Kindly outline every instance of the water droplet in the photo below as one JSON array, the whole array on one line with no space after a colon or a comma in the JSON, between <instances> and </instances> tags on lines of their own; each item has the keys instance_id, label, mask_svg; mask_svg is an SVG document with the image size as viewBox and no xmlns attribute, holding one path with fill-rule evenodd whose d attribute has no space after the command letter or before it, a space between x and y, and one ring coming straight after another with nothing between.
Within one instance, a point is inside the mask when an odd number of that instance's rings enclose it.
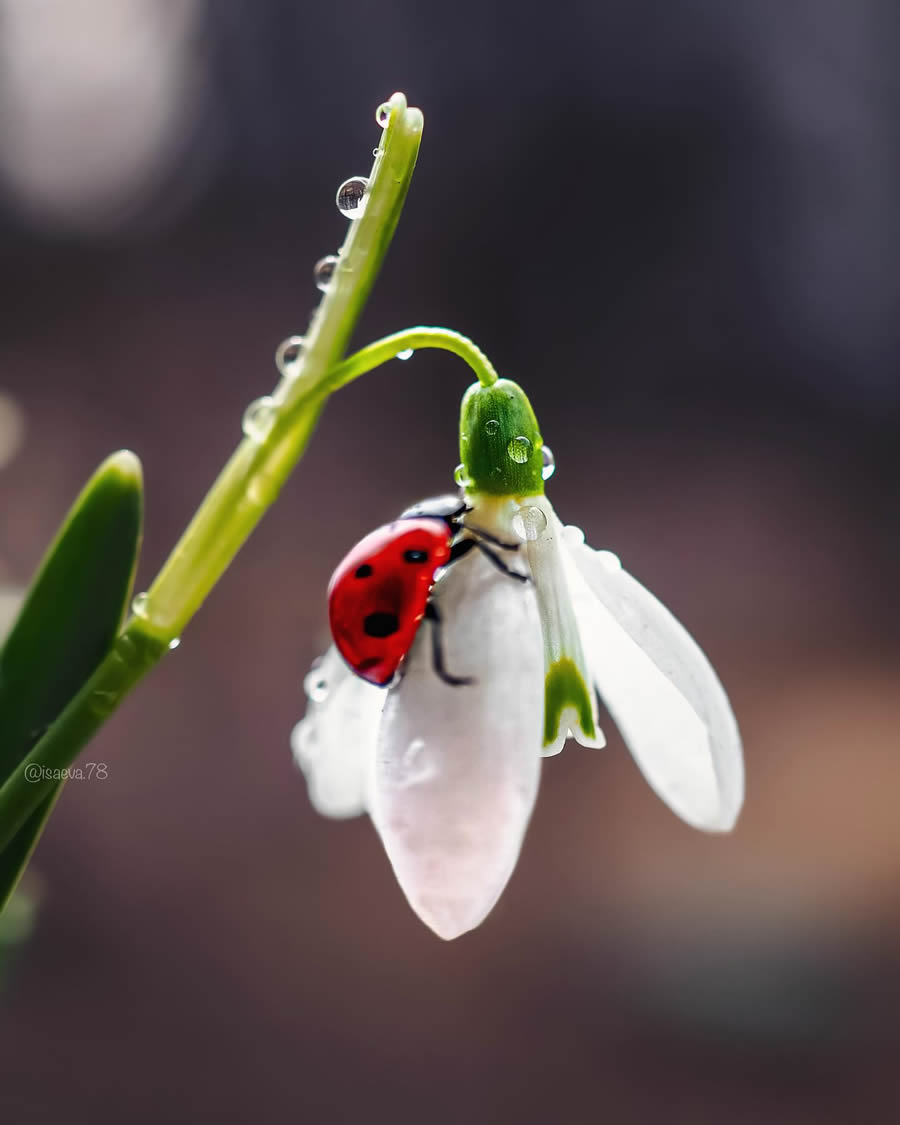
<instances>
[{"instance_id":1,"label":"water droplet","mask_svg":"<svg viewBox=\"0 0 900 1125\"><path fill-rule=\"evenodd\" d=\"M315 265L314 270L314 280L316 285L319 290L324 292L328 289L339 260L338 255L327 255L319 260Z\"/></svg>"},{"instance_id":2,"label":"water droplet","mask_svg":"<svg viewBox=\"0 0 900 1125\"><path fill-rule=\"evenodd\" d=\"M304 689L308 699L314 703L323 703L327 698L329 694L329 686L326 680L318 668L313 668L306 676L304 682Z\"/></svg>"},{"instance_id":3,"label":"water droplet","mask_svg":"<svg viewBox=\"0 0 900 1125\"><path fill-rule=\"evenodd\" d=\"M90 705L95 714L105 717L111 714L115 708L119 697L117 692L113 691L99 689L92 692L90 696Z\"/></svg>"},{"instance_id":4,"label":"water droplet","mask_svg":"<svg viewBox=\"0 0 900 1125\"><path fill-rule=\"evenodd\" d=\"M368 180L363 177L356 176L348 179L342 183L337 192L336 201L338 209L344 217L353 220L360 218L364 212L367 196Z\"/></svg>"},{"instance_id":5,"label":"water droplet","mask_svg":"<svg viewBox=\"0 0 900 1125\"><path fill-rule=\"evenodd\" d=\"M145 592L141 592L136 595L133 600L131 606L132 613L137 617L146 618L149 604L149 595Z\"/></svg>"},{"instance_id":6,"label":"water droplet","mask_svg":"<svg viewBox=\"0 0 900 1125\"><path fill-rule=\"evenodd\" d=\"M435 765L425 754L426 744L422 738L415 738L410 742L400 758L396 781L398 788L405 788L420 784L434 777L437 771Z\"/></svg>"},{"instance_id":7,"label":"water droplet","mask_svg":"<svg viewBox=\"0 0 900 1125\"><path fill-rule=\"evenodd\" d=\"M545 444L542 447L542 478L546 480L553 476L556 466L555 457L550 447Z\"/></svg>"},{"instance_id":8,"label":"water droplet","mask_svg":"<svg viewBox=\"0 0 900 1125\"><path fill-rule=\"evenodd\" d=\"M507 452L510 459L519 464L523 464L528 461L532 451L532 443L526 436L517 436L509 441L507 448Z\"/></svg>"},{"instance_id":9,"label":"water droplet","mask_svg":"<svg viewBox=\"0 0 900 1125\"><path fill-rule=\"evenodd\" d=\"M485 424L485 432L489 435L495 435L500 428L500 422L496 419L490 419Z\"/></svg>"},{"instance_id":10,"label":"water droplet","mask_svg":"<svg viewBox=\"0 0 900 1125\"><path fill-rule=\"evenodd\" d=\"M390 118L391 108L389 103L383 103L377 107L375 115L376 123L382 128L386 127Z\"/></svg>"},{"instance_id":11,"label":"water droplet","mask_svg":"<svg viewBox=\"0 0 900 1125\"><path fill-rule=\"evenodd\" d=\"M410 359L414 354L414 348L408 348L401 351L396 354L396 359L404 361Z\"/></svg>"},{"instance_id":12,"label":"water droplet","mask_svg":"<svg viewBox=\"0 0 900 1125\"><path fill-rule=\"evenodd\" d=\"M533 506L526 506L519 509L513 517L512 523L514 531L524 541L533 541L539 538L540 534L546 529L548 521L546 515L540 508Z\"/></svg>"},{"instance_id":13,"label":"water droplet","mask_svg":"<svg viewBox=\"0 0 900 1125\"><path fill-rule=\"evenodd\" d=\"M409 744L402 757L402 764L406 769L413 765L425 747L425 741L421 738L415 738Z\"/></svg>"},{"instance_id":14,"label":"water droplet","mask_svg":"<svg viewBox=\"0 0 900 1125\"><path fill-rule=\"evenodd\" d=\"M169 642L167 647L171 651L177 649L180 645L181 641L180 637L173 637Z\"/></svg>"},{"instance_id":15,"label":"water droplet","mask_svg":"<svg viewBox=\"0 0 900 1125\"><path fill-rule=\"evenodd\" d=\"M380 150L378 147L374 147L372 151L373 157L378 157Z\"/></svg>"},{"instance_id":16,"label":"water droplet","mask_svg":"<svg viewBox=\"0 0 900 1125\"><path fill-rule=\"evenodd\" d=\"M453 478L455 483L462 488L467 488L470 482L466 474L466 470L464 464L460 463L454 471Z\"/></svg>"},{"instance_id":17,"label":"water droplet","mask_svg":"<svg viewBox=\"0 0 900 1125\"><path fill-rule=\"evenodd\" d=\"M299 372L300 360L305 341L302 336L290 336L281 342L276 350L275 359L276 366L281 375L289 379L295 378Z\"/></svg>"},{"instance_id":18,"label":"water droplet","mask_svg":"<svg viewBox=\"0 0 900 1125\"><path fill-rule=\"evenodd\" d=\"M242 425L244 434L253 441L259 442L263 441L271 430L275 420L275 405L273 399L269 396L263 396L250 403L243 414Z\"/></svg>"}]
</instances>

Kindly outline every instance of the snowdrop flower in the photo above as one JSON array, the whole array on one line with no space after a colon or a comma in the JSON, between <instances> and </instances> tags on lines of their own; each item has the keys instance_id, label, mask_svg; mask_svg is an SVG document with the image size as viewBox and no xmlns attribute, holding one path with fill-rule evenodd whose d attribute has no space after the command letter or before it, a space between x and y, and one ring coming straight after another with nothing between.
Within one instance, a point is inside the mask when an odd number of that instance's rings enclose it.
<instances>
[{"instance_id":1,"label":"snowdrop flower","mask_svg":"<svg viewBox=\"0 0 900 1125\"><path fill-rule=\"evenodd\" d=\"M537 793L542 757L559 753L568 736L591 748L605 744L597 719L596 695L602 699L646 780L675 813L697 828L718 832L733 828L743 800L742 752L736 723L721 684L700 648L674 617L606 551L591 550L579 529L562 525L544 494L543 443L532 408L520 387L503 379L488 387L476 383L464 397L461 415L461 477L468 507L463 524L519 547L502 555L531 581L514 581L482 551L471 551L438 574L431 596L443 621L441 642L447 667L472 682L451 685L436 673L429 622L421 623L398 677L384 690L352 674L333 647L307 677L308 711L291 736L295 758L306 774L312 803L323 814L340 818L369 812L412 909L440 936L450 940L479 925L499 898L513 870Z\"/></svg>"}]
</instances>

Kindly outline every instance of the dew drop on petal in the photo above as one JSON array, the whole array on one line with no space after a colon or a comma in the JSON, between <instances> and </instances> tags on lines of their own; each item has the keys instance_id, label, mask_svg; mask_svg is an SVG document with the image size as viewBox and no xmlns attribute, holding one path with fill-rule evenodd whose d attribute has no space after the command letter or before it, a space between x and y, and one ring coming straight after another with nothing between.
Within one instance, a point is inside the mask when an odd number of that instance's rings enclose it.
<instances>
[{"instance_id":1,"label":"dew drop on petal","mask_svg":"<svg viewBox=\"0 0 900 1125\"><path fill-rule=\"evenodd\" d=\"M489 419L485 424L485 431L487 435L491 436L496 434L500 427L500 422L496 419Z\"/></svg>"},{"instance_id":2,"label":"dew drop on petal","mask_svg":"<svg viewBox=\"0 0 900 1125\"><path fill-rule=\"evenodd\" d=\"M396 358L399 360L408 360L413 356L414 352L414 348L408 348L401 351L396 354Z\"/></svg>"},{"instance_id":3,"label":"dew drop on petal","mask_svg":"<svg viewBox=\"0 0 900 1125\"><path fill-rule=\"evenodd\" d=\"M547 480L554 475L556 466L555 457L550 447L545 444L542 447L542 479Z\"/></svg>"},{"instance_id":4,"label":"dew drop on petal","mask_svg":"<svg viewBox=\"0 0 900 1125\"><path fill-rule=\"evenodd\" d=\"M280 374L288 379L295 378L299 372L300 359L305 342L304 338L300 336L290 336L281 342L276 350L275 359L276 366Z\"/></svg>"},{"instance_id":5,"label":"dew drop on petal","mask_svg":"<svg viewBox=\"0 0 900 1125\"><path fill-rule=\"evenodd\" d=\"M275 405L273 399L269 396L263 396L250 403L244 413L242 421L243 433L250 439L257 442L262 442L267 436L271 430L275 420Z\"/></svg>"},{"instance_id":6,"label":"dew drop on petal","mask_svg":"<svg viewBox=\"0 0 900 1125\"><path fill-rule=\"evenodd\" d=\"M343 216L352 220L360 218L364 212L367 196L368 180L363 177L356 176L348 179L341 184L336 195L336 201L338 209Z\"/></svg>"},{"instance_id":7,"label":"dew drop on petal","mask_svg":"<svg viewBox=\"0 0 900 1125\"><path fill-rule=\"evenodd\" d=\"M171 651L177 649L180 645L181 641L180 637L173 637L169 642L167 647Z\"/></svg>"},{"instance_id":8,"label":"dew drop on petal","mask_svg":"<svg viewBox=\"0 0 900 1125\"><path fill-rule=\"evenodd\" d=\"M146 618L149 604L149 595L145 592L141 592L134 597L131 604L131 610L135 617Z\"/></svg>"},{"instance_id":9,"label":"dew drop on petal","mask_svg":"<svg viewBox=\"0 0 900 1125\"><path fill-rule=\"evenodd\" d=\"M390 118L391 108L389 103L383 103L377 107L375 115L376 123L382 128L386 127Z\"/></svg>"},{"instance_id":10,"label":"dew drop on petal","mask_svg":"<svg viewBox=\"0 0 900 1125\"><path fill-rule=\"evenodd\" d=\"M329 686L320 669L315 666L307 675L304 680L304 691L310 701L314 703L323 703L327 698L329 694Z\"/></svg>"},{"instance_id":11,"label":"dew drop on petal","mask_svg":"<svg viewBox=\"0 0 900 1125\"><path fill-rule=\"evenodd\" d=\"M517 535L524 541L535 541L547 527L547 518L545 514L540 508L533 506L526 506L519 509L512 518L512 526Z\"/></svg>"},{"instance_id":12,"label":"dew drop on petal","mask_svg":"<svg viewBox=\"0 0 900 1125\"><path fill-rule=\"evenodd\" d=\"M339 261L338 255L327 255L319 260L314 267L314 280L317 288L321 291L325 292L328 288Z\"/></svg>"},{"instance_id":13,"label":"dew drop on petal","mask_svg":"<svg viewBox=\"0 0 900 1125\"><path fill-rule=\"evenodd\" d=\"M532 451L532 443L526 436L517 436L509 441L507 448L507 453L511 460L518 464L523 464L528 461Z\"/></svg>"},{"instance_id":14,"label":"dew drop on petal","mask_svg":"<svg viewBox=\"0 0 900 1125\"><path fill-rule=\"evenodd\" d=\"M425 755L426 744L423 738L413 738L399 759L395 783L398 788L406 788L423 783L435 776L436 770L434 763Z\"/></svg>"}]
</instances>

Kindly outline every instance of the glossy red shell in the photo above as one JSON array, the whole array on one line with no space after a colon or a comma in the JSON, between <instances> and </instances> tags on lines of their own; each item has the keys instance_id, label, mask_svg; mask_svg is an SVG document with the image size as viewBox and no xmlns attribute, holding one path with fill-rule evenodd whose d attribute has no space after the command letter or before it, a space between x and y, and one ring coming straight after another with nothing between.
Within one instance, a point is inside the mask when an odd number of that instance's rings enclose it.
<instances>
[{"instance_id":1,"label":"glossy red shell","mask_svg":"<svg viewBox=\"0 0 900 1125\"><path fill-rule=\"evenodd\" d=\"M360 541L348 554L334 572L328 587L329 618L335 646L355 673L374 684L384 686L390 682L410 648L424 614L437 569L449 562L451 531L443 519L423 517L399 520L376 529Z\"/></svg>"}]
</instances>

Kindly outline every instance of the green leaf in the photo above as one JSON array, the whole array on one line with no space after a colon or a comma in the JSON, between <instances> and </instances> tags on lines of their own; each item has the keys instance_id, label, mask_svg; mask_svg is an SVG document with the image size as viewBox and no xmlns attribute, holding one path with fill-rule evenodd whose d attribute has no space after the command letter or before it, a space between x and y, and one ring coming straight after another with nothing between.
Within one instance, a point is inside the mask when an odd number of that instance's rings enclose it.
<instances>
[{"instance_id":1,"label":"green leaf","mask_svg":"<svg viewBox=\"0 0 900 1125\"><path fill-rule=\"evenodd\" d=\"M18 617L0 651L0 785L11 774L107 655L121 626L130 598L142 530L142 479L140 461L129 451L118 451L99 467L76 501L37 572ZM7 903L28 861L61 788L61 781L30 817L0 855L0 911Z\"/></svg>"}]
</instances>

